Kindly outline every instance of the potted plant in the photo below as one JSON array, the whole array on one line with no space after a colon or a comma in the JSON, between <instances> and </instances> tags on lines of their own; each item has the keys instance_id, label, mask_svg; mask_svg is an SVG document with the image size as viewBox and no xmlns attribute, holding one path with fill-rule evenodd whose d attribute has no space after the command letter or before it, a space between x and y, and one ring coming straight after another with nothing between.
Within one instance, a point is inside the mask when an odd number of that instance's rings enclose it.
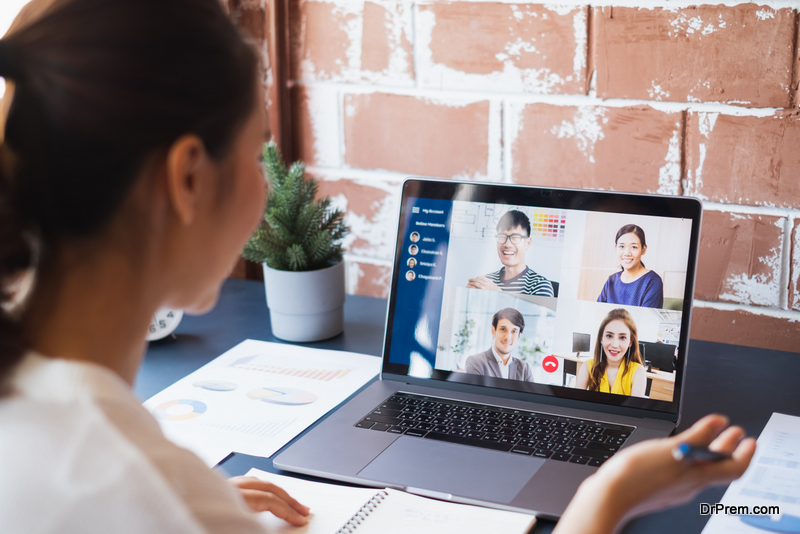
<instances>
[{"instance_id":1,"label":"potted plant","mask_svg":"<svg viewBox=\"0 0 800 534\"><path fill-rule=\"evenodd\" d=\"M473 319L465 318L459 330L454 335L454 342L451 348L452 353L457 354L458 358L457 369L463 372L465 366L465 362L468 355L466 352L469 345L472 332L475 326L475 322Z\"/></svg>"},{"instance_id":2,"label":"potted plant","mask_svg":"<svg viewBox=\"0 0 800 534\"><path fill-rule=\"evenodd\" d=\"M269 184L266 209L263 220L248 242L242 254L245 259L263 264L267 304L270 311L272 331L275 336L286 341L307 342L330 338L342 332L344 327L343 308L345 295L342 241L348 232L342 210L331 209L329 197L318 198L318 182L306 176L304 164L297 162L287 169L275 144L271 142L264 148L264 166Z\"/></svg>"}]
</instances>

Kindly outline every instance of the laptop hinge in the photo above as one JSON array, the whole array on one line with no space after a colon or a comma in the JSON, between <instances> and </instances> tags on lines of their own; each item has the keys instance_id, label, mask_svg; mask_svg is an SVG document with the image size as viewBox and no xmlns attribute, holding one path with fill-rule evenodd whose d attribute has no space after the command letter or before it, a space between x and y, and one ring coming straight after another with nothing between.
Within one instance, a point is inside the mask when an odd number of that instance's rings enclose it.
<instances>
[{"instance_id":1,"label":"laptop hinge","mask_svg":"<svg viewBox=\"0 0 800 534\"><path fill-rule=\"evenodd\" d=\"M387 373L382 373L381 379L417 386L460 392L482 396L493 399L509 399L572 409L584 410L598 413L630 417L663 420L678 425L678 415L674 413L623 406L618 406L563 398L547 395L492 388L443 380L434 380Z\"/></svg>"}]
</instances>

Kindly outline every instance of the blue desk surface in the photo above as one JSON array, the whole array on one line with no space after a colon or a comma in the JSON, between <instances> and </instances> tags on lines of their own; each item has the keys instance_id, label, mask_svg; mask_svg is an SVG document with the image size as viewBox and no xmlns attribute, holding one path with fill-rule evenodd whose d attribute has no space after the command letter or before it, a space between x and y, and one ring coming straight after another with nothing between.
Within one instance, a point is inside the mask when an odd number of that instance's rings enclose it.
<instances>
[{"instance_id":1,"label":"blue desk surface","mask_svg":"<svg viewBox=\"0 0 800 534\"><path fill-rule=\"evenodd\" d=\"M800 374L800 354L698 341L691 341L683 413L679 431L711 411L724 413L751 435L758 436L774 411L800 416L800 390L797 379ZM176 331L176 338L151 343L136 381L135 392L143 401L248 338L267 341L278 341L271 333L263 283L231 279L225 282L219 303L208 315L184 318ZM386 306L386 300L348 295L345 304L345 332L333 339L308 345L319 348L351 351L379 356L382 351ZM690 504L635 520L624 529L623 533L685 533L700 532L709 517L699 515L699 502L714 503L719 501L725 488L711 488L698 495ZM270 459L234 454L220 465L230 475L243 475L252 467L276 473ZM554 523L540 520L532 532L550 532Z\"/></svg>"}]
</instances>

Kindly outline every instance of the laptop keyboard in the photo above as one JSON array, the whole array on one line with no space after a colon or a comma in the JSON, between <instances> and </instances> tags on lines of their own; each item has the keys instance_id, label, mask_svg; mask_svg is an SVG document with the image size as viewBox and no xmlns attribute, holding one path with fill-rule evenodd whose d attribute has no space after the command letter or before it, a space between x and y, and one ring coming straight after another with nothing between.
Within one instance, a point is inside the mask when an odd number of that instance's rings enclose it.
<instances>
[{"instance_id":1,"label":"laptop keyboard","mask_svg":"<svg viewBox=\"0 0 800 534\"><path fill-rule=\"evenodd\" d=\"M398 392L388 398L354 425L359 428L467 445L528 456L594 466L599 466L621 448L636 427L613 424L521 410Z\"/></svg>"}]
</instances>

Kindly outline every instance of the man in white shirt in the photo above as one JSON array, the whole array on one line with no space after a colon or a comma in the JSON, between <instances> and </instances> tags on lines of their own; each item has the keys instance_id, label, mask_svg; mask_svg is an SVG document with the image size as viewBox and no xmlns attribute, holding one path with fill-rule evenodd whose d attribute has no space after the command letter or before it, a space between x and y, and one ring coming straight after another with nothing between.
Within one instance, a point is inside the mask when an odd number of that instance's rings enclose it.
<instances>
[{"instance_id":1,"label":"man in white shirt","mask_svg":"<svg viewBox=\"0 0 800 534\"><path fill-rule=\"evenodd\" d=\"M492 321L492 336L494 340L492 347L485 352L467 357L465 368L467 373L523 381L533 381L532 373L528 364L514 357L513 350L520 337L525 325L524 319L517 309L505 308L494 314Z\"/></svg>"}]
</instances>

